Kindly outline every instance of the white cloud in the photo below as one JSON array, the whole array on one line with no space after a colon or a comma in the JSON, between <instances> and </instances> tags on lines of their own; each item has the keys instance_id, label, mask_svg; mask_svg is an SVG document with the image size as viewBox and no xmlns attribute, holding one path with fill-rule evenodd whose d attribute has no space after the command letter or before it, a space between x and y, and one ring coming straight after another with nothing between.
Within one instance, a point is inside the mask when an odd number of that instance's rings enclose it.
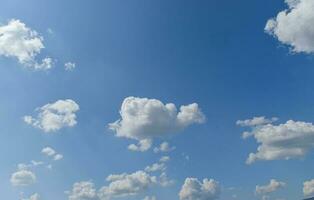
<instances>
[{"instance_id":1,"label":"white cloud","mask_svg":"<svg viewBox=\"0 0 314 200\"><path fill-rule=\"evenodd\" d=\"M59 153L55 152L57 151L50 147L46 147L44 148L43 148L41 152L45 155L49 157L52 157L55 161L63 159L63 155Z\"/></svg>"},{"instance_id":2,"label":"white cloud","mask_svg":"<svg viewBox=\"0 0 314 200\"><path fill-rule=\"evenodd\" d=\"M78 182L73 184L73 186L72 191L68 192L68 199L71 200L96 200L98 199L97 192L94 185L91 181L81 181L83 182Z\"/></svg>"},{"instance_id":3,"label":"white cloud","mask_svg":"<svg viewBox=\"0 0 314 200\"><path fill-rule=\"evenodd\" d=\"M310 53L314 53L314 25L313 27L314 19L314 0L286 0L285 2L288 4L289 8L278 13L278 14L275 18L269 19L265 27L265 31L269 34L275 37L282 43L290 46L294 52L301 53L299 52Z\"/></svg>"},{"instance_id":4,"label":"white cloud","mask_svg":"<svg viewBox=\"0 0 314 200\"><path fill-rule=\"evenodd\" d=\"M212 179L208 180L209 179L204 179L201 183L198 179L194 178L186 178L186 179L183 185L179 194L180 200L213 200L218 198L220 194L220 188L219 183Z\"/></svg>"},{"instance_id":5,"label":"white cloud","mask_svg":"<svg viewBox=\"0 0 314 200\"><path fill-rule=\"evenodd\" d=\"M40 195L37 193L32 194L29 198L24 199L26 198L21 199L24 200L40 200Z\"/></svg>"},{"instance_id":6,"label":"white cloud","mask_svg":"<svg viewBox=\"0 0 314 200\"><path fill-rule=\"evenodd\" d=\"M97 191L94 185L91 181L87 181L79 182L75 183L71 191L66 191L66 194L68 194L69 200L109 200L117 198L125 198L142 194L148 191L148 189L154 186L159 186L166 187L172 185L174 181L169 179L164 171L159 177L153 176L144 171L140 170L133 173L127 174L129 173L115 174L110 175L105 179L108 183L107 185L103 186Z\"/></svg>"},{"instance_id":7,"label":"white cloud","mask_svg":"<svg viewBox=\"0 0 314 200\"><path fill-rule=\"evenodd\" d=\"M160 158L160 162L168 162L170 159L170 157L168 156L164 156Z\"/></svg>"},{"instance_id":8,"label":"white cloud","mask_svg":"<svg viewBox=\"0 0 314 200\"><path fill-rule=\"evenodd\" d=\"M164 142L162 143L161 143L159 147L155 147L154 150L155 153L164 152L170 152L174 150L175 150L176 147L171 147L168 142Z\"/></svg>"},{"instance_id":9,"label":"white cloud","mask_svg":"<svg viewBox=\"0 0 314 200\"><path fill-rule=\"evenodd\" d=\"M56 161L59 160L63 159L63 155L61 154L56 154L53 159Z\"/></svg>"},{"instance_id":10,"label":"white cloud","mask_svg":"<svg viewBox=\"0 0 314 200\"><path fill-rule=\"evenodd\" d=\"M132 97L128 97L123 101L120 112L121 118L115 122L109 124L109 128L115 132L116 136L121 137L129 138L139 140L147 139L151 139L155 137L165 137L170 136L175 133L193 124L198 123L203 123L205 120L205 116L201 111L196 103L191 104L186 106L181 106L179 113L177 110L175 105L171 103L164 104L160 101L156 99L152 99Z\"/></svg>"},{"instance_id":11,"label":"white cloud","mask_svg":"<svg viewBox=\"0 0 314 200\"><path fill-rule=\"evenodd\" d=\"M173 185L175 181L171 179L169 179L168 174L167 176L166 172L162 172L160 176L159 177L159 184L163 187L167 187Z\"/></svg>"},{"instance_id":12,"label":"white cloud","mask_svg":"<svg viewBox=\"0 0 314 200\"><path fill-rule=\"evenodd\" d=\"M145 171L150 172L161 171L165 171L166 169L166 165L163 163L155 163L150 166L147 166L145 169Z\"/></svg>"},{"instance_id":13,"label":"white cloud","mask_svg":"<svg viewBox=\"0 0 314 200\"><path fill-rule=\"evenodd\" d=\"M152 140L150 139L142 139L144 140L140 140L137 145L135 144L130 144L128 147L129 150L133 151L144 152L150 149L152 145Z\"/></svg>"},{"instance_id":14,"label":"white cloud","mask_svg":"<svg viewBox=\"0 0 314 200\"><path fill-rule=\"evenodd\" d=\"M256 193L259 194L263 195L271 193L276 191L281 188L283 188L286 184L287 183L276 181L278 180L272 179L271 179L269 184L267 185L259 186L258 184L256 187Z\"/></svg>"},{"instance_id":15,"label":"white cloud","mask_svg":"<svg viewBox=\"0 0 314 200\"><path fill-rule=\"evenodd\" d=\"M270 119L268 119L263 116L259 117L253 117L252 119L240 120L237 121L236 124L243 127L250 126L256 126L263 125L267 124L272 123L278 120L278 118L274 117Z\"/></svg>"},{"instance_id":16,"label":"white cloud","mask_svg":"<svg viewBox=\"0 0 314 200\"><path fill-rule=\"evenodd\" d=\"M101 200L108 200L112 198L121 197L133 196L143 192L147 190L151 185L157 184L157 179L155 176L151 176L145 172L143 171L137 171L137 172L130 174L123 173L125 174L112 175L108 176L106 180L111 183L107 186L102 187L99 191L99 196Z\"/></svg>"},{"instance_id":17,"label":"white cloud","mask_svg":"<svg viewBox=\"0 0 314 200\"><path fill-rule=\"evenodd\" d=\"M20 170L17 170L19 171L13 173L11 176L11 177L10 181L13 186L27 186L32 184L36 182L36 177L34 173L28 170L24 169Z\"/></svg>"},{"instance_id":18,"label":"white cloud","mask_svg":"<svg viewBox=\"0 0 314 200\"><path fill-rule=\"evenodd\" d=\"M66 72L67 71L71 71L75 69L76 68L76 64L72 62L68 62L64 64Z\"/></svg>"},{"instance_id":19,"label":"white cloud","mask_svg":"<svg viewBox=\"0 0 314 200\"><path fill-rule=\"evenodd\" d=\"M303 184L303 193L305 196L309 196L314 195L314 179L308 181L305 181Z\"/></svg>"},{"instance_id":20,"label":"white cloud","mask_svg":"<svg viewBox=\"0 0 314 200\"><path fill-rule=\"evenodd\" d=\"M5 25L0 26L0 56L11 57L16 58L20 64L38 70L46 70L51 68L53 63L51 58L48 57L43 59L40 64L36 59L36 57L41 51L44 48L43 39L37 32L33 30L28 27L22 22L20 20L12 19Z\"/></svg>"},{"instance_id":21,"label":"white cloud","mask_svg":"<svg viewBox=\"0 0 314 200\"><path fill-rule=\"evenodd\" d=\"M150 196L152 197L149 196L146 196L143 200L156 200L158 199L154 196Z\"/></svg>"},{"instance_id":22,"label":"white cloud","mask_svg":"<svg viewBox=\"0 0 314 200\"><path fill-rule=\"evenodd\" d=\"M261 125L257 127L252 127L252 132L243 132L243 139L253 135L259 145L256 153L250 153L247 160L247 164L251 164L259 160L272 160L285 159L300 158L306 155L314 146L314 125L311 123L290 120L285 123L277 125L269 124Z\"/></svg>"},{"instance_id":23,"label":"white cloud","mask_svg":"<svg viewBox=\"0 0 314 200\"><path fill-rule=\"evenodd\" d=\"M56 151L50 147L47 147L43 148L41 152L47 156L54 156L56 153Z\"/></svg>"},{"instance_id":24,"label":"white cloud","mask_svg":"<svg viewBox=\"0 0 314 200\"><path fill-rule=\"evenodd\" d=\"M31 125L44 131L45 132L54 132L60 130L61 128L68 127L72 127L77 124L76 117L76 113L79 109L79 105L74 101L70 99L66 99L68 100L59 100L54 103L48 104L36 109L38 113L37 117L35 118L31 116L24 116L24 120L26 123Z\"/></svg>"}]
</instances>

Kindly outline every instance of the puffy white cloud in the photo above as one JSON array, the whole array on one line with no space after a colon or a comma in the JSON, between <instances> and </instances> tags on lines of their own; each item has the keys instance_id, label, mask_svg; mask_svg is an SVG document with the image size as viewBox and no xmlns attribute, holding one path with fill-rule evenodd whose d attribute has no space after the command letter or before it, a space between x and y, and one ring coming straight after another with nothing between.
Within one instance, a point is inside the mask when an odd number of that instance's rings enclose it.
<instances>
[{"instance_id":1,"label":"puffy white cloud","mask_svg":"<svg viewBox=\"0 0 314 200\"><path fill-rule=\"evenodd\" d=\"M151 186L155 184L157 184L157 179L155 176L151 176L145 172L143 171L137 171L137 172L130 174L123 173L125 174L112 175L108 176L106 180L111 183L107 186L102 187L99 191L99 196L101 200L108 200L112 198L121 197L133 196L145 191L146 190Z\"/></svg>"},{"instance_id":2,"label":"puffy white cloud","mask_svg":"<svg viewBox=\"0 0 314 200\"><path fill-rule=\"evenodd\" d=\"M257 194L261 194L263 195L268 194L274 192L283 187L286 185L284 182L281 182L274 179L271 179L269 184L261 186L257 185L256 188L256 192Z\"/></svg>"},{"instance_id":3,"label":"puffy white cloud","mask_svg":"<svg viewBox=\"0 0 314 200\"><path fill-rule=\"evenodd\" d=\"M218 198L220 194L220 188L219 183L212 179L208 180L209 179L204 179L201 183L198 179L194 178L186 178L186 179L179 193L180 200L213 200Z\"/></svg>"},{"instance_id":4,"label":"puffy white cloud","mask_svg":"<svg viewBox=\"0 0 314 200\"><path fill-rule=\"evenodd\" d=\"M278 118L274 117L270 119L268 119L263 116L259 117L253 117L252 119L240 120L237 121L236 124L243 127L250 126L257 126L267 124L274 122L278 120Z\"/></svg>"},{"instance_id":5,"label":"puffy white cloud","mask_svg":"<svg viewBox=\"0 0 314 200\"><path fill-rule=\"evenodd\" d=\"M166 166L165 163L155 163L150 166L147 166L145 169L145 171L149 172L162 171L166 170Z\"/></svg>"},{"instance_id":6,"label":"puffy white cloud","mask_svg":"<svg viewBox=\"0 0 314 200\"><path fill-rule=\"evenodd\" d=\"M152 145L152 140L150 139L142 139L144 140L140 140L137 145L135 144L130 144L128 147L129 150L134 151L144 152L150 149Z\"/></svg>"},{"instance_id":7,"label":"puffy white cloud","mask_svg":"<svg viewBox=\"0 0 314 200\"><path fill-rule=\"evenodd\" d=\"M258 148L256 153L250 153L247 160L247 164L251 164L259 160L271 160L299 158L305 156L314 146L314 125L311 123L305 123L307 122L289 120L286 123L277 125L272 124L268 124L262 125L256 127L252 127L252 132L243 132L243 138L247 138L253 136L259 144Z\"/></svg>"},{"instance_id":8,"label":"puffy white cloud","mask_svg":"<svg viewBox=\"0 0 314 200\"><path fill-rule=\"evenodd\" d=\"M64 64L66 72L67 71L71 71L75 69L76 68L76 64L72 62L68 62Z\"/></svg>"},{"instance_id":9,"label":"puffy white cloud","mask_svg":"<svg viewBox=\"0 0 314 200\"><path fill-rule=\"evenodd\" d=\"M171 147L168 142L165 142L161 143L159 147L155 147L154 150L155 153L164 152L169 152L175 150L176 147Z\"/></svg>"},{"instance_id":10,"label":"puffy white cloud","mask_svg":"<svg viewBox=\"0 0 314 200\"><path fill-rule=\"evenodd\" d=\"M44 131L45 132L54 132L60 130L61 128L68 127L72 127L77 124L76 117L76 113L79 109L79 105L74 101L70 99L66 99L68 100L59 100L53 103L50 103L36 109L38 113L37 117L35 118L31 116L24 116L24 120L26 123L31 125Z\"/></svg>"},{"instance_id":11,"label":"puffy white cloud","mask_svg":"<svg viewBox=\"0 0 314 200\"><path fill-rule=\"evenodd\" d=\"M289 8L278 13L276 17L268 20L265 27L265 31L269 34L275 37L282 43L290 46L294 52L301 53L299 52L310 53L314 53L314 25L313 27L314 19L314 0L286 0L285 2L288 4Z\"/></svg>"},{"instance_id":12,"label":"puffy white cloud","mask_svg":"<svg viewBox=\"0 0 314 200\"><path fill-rule=\"evenodd\" d=\"M41 152L47 156L54 156L56 153L56 151L50 147L47 147L43 148Z\"/></svg>"},{"instance_id":13,"label":"puffy white cloud","mask_svg":"<svg viewBox=\"0 0 314 200\"><path fill-rule=\"evenodd\" d=\"M306 180L303 184L303 194L306 196L314 195L314 179L311 180L307 181Z\"/></svg>"},{"instance_id":14,"label":"puffy white cloud","mask_svg":"<svg viewBox=\"0 0 314 200\"><path fill-rule=\"evenodd\" d=\"M63 159L63 155L59 153L56 152L53 148L49 147L44 147L46 148L43 148L41 152L45 155L49 157L52 157L55 161Z\"/></svg>"},{"instance_id":15,"label":"puffy white cloud","mask_svg":"<svg viewBox=\"0 0 314 200\"><path fill-rule=\"evenodd\" d=\"M56 161L59 160L63 159L63 155L61 154L56 154L53 159Z\"/></svg>"},{"instance_id":16,"label":"puffy white cloud","mask_svg":"<svg viewBox=\"0 0 314 200\"><path fill-rule=\"evenodd\" d=\"M167 187L173 185L175 181L169 178L166 172L162 172L159 177L159 184L163 187Z\"/></svg>"},{"instance_id":17,"label":"puffy white cloud","mask_svg":"<svg viewBox=\"0 0 314 200\"><path fill-rule=\"evenodd\" d=\"M13 173L11 176L11 177L10 181L13 186L27 186L32 184L36 182L36 177L34 173L28 170L24 169L20 170L17 170L19 171Z\"/></svg>"},{"instance_id":18,"label":"puffy white cloud","mask_svg":"<svg viewBox=\"0 0 314 200\"><path fill-rule=\"evenodd\" d=\"M22 22L20 20L12 19L6 25L0 26L0 56L11 57L16 58L19 62L21 64L28 67L39 70L46 70L51 68L53 63L52 59L48 57L43 59L41 63L38 63L35 58L41 51L44 48L43 39L37 32L33 30L28 27Z\"/></svg>"},{"instance_id":19,"label":"puffy white cloud","mask_svg":"<svg viewBox=\"0 0 314 200\"><path fill-rule=\"evenodd\" d=\"M40 200L40 195L37 193L32 194L29 198L24 198L21 200Z\"/></svg>"},{"instance_id":20,"label":"puffy white cloud","mask_svg":"<svg viewBox=\"0 0 314 200\"><path fill-rule=\"evenodd\" d=\"M205 120L205 116L201 111L196 103L191 104L186 106L181 106L179 113L177 110L175 105L171 103L164 104L160 101L156 99L152 99L132 97L128 97L123 101L120 112L121 118L115 122L109 124L109 128L115 132L116 136L121 137L129 138L139 140L147 139L151 139L155 137L166 137L171 135L193 124L198 123L203 123Z\"/></svg>"},{"instance_id":21,"label":"puffy white cloud","mask_svg":"<svg viewBox=\"0 0 314 200\"><path fill-rule=\"evenodd\" d=\"M97 192L94 185L91 181L81 181L83 182L78 182L73 184L73 186L72 191L68 192L68 199L71 200L96 200L98 199Z\"/></svg>"}]
</instances>

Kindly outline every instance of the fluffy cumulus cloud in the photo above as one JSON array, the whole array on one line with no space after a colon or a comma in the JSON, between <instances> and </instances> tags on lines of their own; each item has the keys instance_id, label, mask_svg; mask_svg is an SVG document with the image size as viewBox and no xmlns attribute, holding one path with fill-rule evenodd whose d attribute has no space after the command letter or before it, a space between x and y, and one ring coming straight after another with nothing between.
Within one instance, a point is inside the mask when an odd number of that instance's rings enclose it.
<instances>
[{"instance_id":1,"label":"fluffy cumulus cloud","mask_svg":"<svg viewBox=\"0 0 314 200\"><path fill-rule=\"evenodd\" d=\"M309 196L314 195L314 179L308 181L305 181L303 184L303 193L305 196Z\"/></svg>"},{"instance_id":2,"label":"fluffy cumulus cloud","mask_svg":"<svg viewBox=\"0 0 314 200\"><path fill-rule=\"evenodd\" d=\"M2 56L16 58L21 65L35 69L42 70L46 70L51 68L53 64L52 59L48 57L39 62L36 59L36 57L41 51L44 48L43 39L37 32L33 30L28 27L22 22L20 20L12 19L5 25L0 26L0 55Z\"/></svg>"},{"instance_id":3,"label":"fluffy cumulus cloud","mask_svg":"<svg viewBox=\"0 0 314 200\"><path fill-rule=\"evenodd\" d=\"M125 174L127 173L122 174L112 175L108 176L106 180L111 183L107 186L102 187L99 191L99 196L101 200L108 200L113 198L122 197L133 196L143 192L149 188L149 187L158 183L157 177L153 176L152 176L147 173L143 171L137 171L137 172L130 174Z\"/></svg>"},{"instance_id":4,"label":"fluffy cumulus cloud","mask_svg":"<svg viewBox=\"0 0 314 200\"><path fill-rule=\"evenodd\" d=\"M257 185L256 188L256 193L259 194L263 195L271 193L276 191L281 188L283 188L286 184L283 182L278 181L274 179L271 179L269 183L269 184L261 186Z\"/></svg>"},{"instance_id":5,"label":"fluffy cumulus cloud","mask_svg":"<svg viewBox=\"0 0 314 200\"><path fill-rule=\"evenodd\" d=\"M282 43L290 46L294 52L298 53L302 52L307 53L314 53L314 11L314 0L285 0L289 8L278 13L276 17L268 20L265 27L265 31L269 34L275 37Z\"/></svg>"},{"instance_id":6,"label":"fluffy cumulus cloud","mask_svg":"<svg viewBox=\"0 0 314 200\"><path fill-rule=\"evenodd\" d=\"M98 199L97 192L94 185L91 181L84 181L80 182L74 183L72 190L73 191L68 192L68 199L71 200L96 200Z\"/></svg>"},{"instance_id":7,"label":"fluffy cumulus cloud","mask_svg":"<svg viewBox=\"0 0 314 200\"><path fill-rule=\"evenodd\" d=\"M76 113L79 109L79 105L74 101L70 99L65 99L67 100L59 100L53 103L50 103L36 109L37 113L39 114L35 117L28 115L29 116L24 116L24 120L26 123L31 125L44 131L45 132L54 132L60 130L61 128L68 127L72 127L77 124L76 117Z\"/></svg>"},{"instance_id":8,"label":"fluffy cumulus cloud","mask_svg":"<svg viewBox=\"0 0 314 200\"><path fill-rule=\"evenodd\" d=\"M179 193L180 200L213 200L218 198L220 194L220 188L219 183L212 179L208 180L209 179L204 179L203 182L202 182L195 178L186 178L186 179Z\"/></svg>"},{"instance_id":9,"label":"fluffy cumulus cloud","mask_svg":"<svg viewBox=\"0 0 314 200\"><path fill-rule=\"evenodd\" d=\"M166 137L171 135L193 124L198 123L202 123L206 120L197 103L190 104L185 106L181 106L179 112L173 103L164 104L160 101L156 99L152 99L132 97L128 97L123 101L120 112L121 118L115 122L109 124L109 128L115 132L116 136L139 140L147 139L151 139L155 137Z\"/></svg>"},{"instance_id":10,"label":"fluffy cumulus cloud","mask_svg":"<svg viewBox=\"0 0 314 200\"><path fill-rule=\"evenodd\" d=\"M46 148L43 148L41 152L45 155L49 157L53 158L54 161L55 159L55 161L63 159L63 155L56 152L53 148L49 147L44 147Z\"/></svg>"},{"instance_id":11,"label":"fluffy cumulus cloud","mask_svg":"<svg viewBox=\"0 0 314 200\"><path fill-rule=\"evenodd\" d=\"M174 150L175 150L176 147L170 146L168 142L164 142L162 143L161 143L159 147L155 147L154 150L155 153L164 152L170 152Z\"/></svg>"},{"instance_id":12,"label":"fluffy cumulus cloud","mask_svg":"<svg viewBox=\"0 0 314 200\"><path fill-rule=\"evenodd\" d=\"M13 173L11 176L11 177L10 181L13 186L27 186L32 184L36 182L36 178L35 174L31 171L24 169L20 170L17 170L19 171Z\"/></svg>"},{"instance_id":13,"label":"fluffy cumulus cloud","mask_svg":"<svg viewBox=\"0 0 314 200\"><path fill-rule=\"evenodd\" d=\"M163 172L159 177L153 176L144 171L139 170L133 173L127 174L129 173L115 174L109 175L105 180L109 183L106 185L101 187L98 191L92 182L88 181L78 182L74 184L72 190L66 192L69 200L110 200L118 198L126 198L142 194L146 192L150 188L154 186L160 186L165 187L171 185L172 181L168 179L167 175ZM155 197L150 197L153 199Z\"/></svg>"},{"instance_id":14,"label":"fluffy cumulus cloud","mask_svg":"<svg viewBox=\"0 0 314 200\"><path fill-rule=\"evenodd\" d=\"M301 158L305 156L314 146L314 124L300 121L289 120L285 123L277 125L273 124L266 124L258 126L253 126L251 131L242 133L244 138L254 137L259 145L256 153L250 153L247 160L247 164L251 164L259 160L275 160L284 159Z\"/></svg>"},{"instance_id":15,"label":"fluffy cumulus cloud","mask_svg":"<svg viewBox=\"0 0 314 200\"><path fill-rule=\"evenodd\" d=\"M129 150L133 151L144 152L150 149L152 145L152 140L150 139L144 139L142 140L141 140L137 143L139 144L130 144L128 147Z\"/></svg>"}]
</instances>

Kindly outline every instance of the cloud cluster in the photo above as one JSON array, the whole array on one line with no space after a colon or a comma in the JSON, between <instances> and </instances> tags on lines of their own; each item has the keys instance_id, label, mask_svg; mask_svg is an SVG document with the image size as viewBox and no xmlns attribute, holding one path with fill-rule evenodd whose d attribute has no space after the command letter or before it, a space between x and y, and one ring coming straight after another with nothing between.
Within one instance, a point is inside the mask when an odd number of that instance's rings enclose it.
<instances>
[{"instance_id":1,"label":"cloud cluster","mask_svg":"<svg viewBox=\"0 0 314 200\"><path fill-rule=\"evenodd\" d=\"M106 180L108 183L108 185L102 187L97 191L95 188L94 184L90 181L79 182L74 184L72 189L68 194L69 200L110 200L115 198L126 197L134 196L144 192L149 188L154 185L161 184L156 176L152 176L145 172L140 170L130 174L125 173L121 174L113 174L108 176Z\"/></svg>"},{"instance_id":2,"label":"cloud cluster","mask_svg":"<svg viewBox=\"0 0 314 200\"><path fill-rule=\"evenodd\" d=\"M137 143L139 144L130 144L128 147L129 150L134 151L140 152L144 152L150 149L152 145L152 140L150 139L145 139L141 140Z\"/></svg>"},{"instance_id":3,"label":"cloud cluster","mask_svg":"<svg viewBox=\"0 0 314 200\"><path fill-rule=\"evenodd\" d=\"M105 200L113 198L120 197L133 196L143 192L149 188L149 187L158 183L157 178L158 177L152 176L143 171L137 171L137 172L130 174L125 174L127 173L122 174L112 175L108 176L106 180L111 183L107 186L102 187L99 191L99 195L100 199Z\"/></svg>"},{"instance_id":4,"label":"cloud cluster","mask_svg":"<svg viewBox=\"0 0 314 200\"><path fill-rule=\"evenodd\" d=\"M11 177L10 181L13 186L27 186L32 184L36 182L36 178L35 174L31 171L24 169L22 169L15 172L11 175Z\"/></svg>"},{"instance_id":5,"label":"cloud cluster","mask_svg":"<svg viewBox=\"0 0 314 200\"><path fill-rule=\"evenodd\" d=\"M274 192L281 188L283 188L286 184L286 183L278 181L274 179L271 179L269 184L261 186L257 185L256 188L256 193L259 194L263 195Z\"/></svg>"},{"instance_id":6,"label":"cloud cluster","mask_svg":"<svg viewBox=\"0 0 314 200\"><path fill-rule=\"evenodd\" d=\"M43 148L41 152L45 155L49 157L52 157L55 161L63 159L63 155L56 152L53 148L49 147L44 147L46 148Z\"/></svg>"},{"instance_id":7,"label":"cloud cluster","mask_svg":"<svg viewBox=\"0 0 314 200\"><path fill-rule=\"evenodd\" d=\"M247 138L253 136L256 140L259 145L256 153L250 153L247 160L247 164L251 164L259 160L272 160L285 159L300 158L306 155L314 146L314 125L310 123L299 121L288 120L286 123L277 125L271 124L266 124L258 126L253 126L252 131L243 133L243 138Z\"/></svg>"},{"instance_id":8,"label":"cloud cluster","mask_svg":"<svg viewBox=\"0 0 314 200\"><path fill-rule=\"evenodd\" d=\"M43 59L40 64L36 59L36 57L41 51L44 48L43 39L37 32L33 30L28 27L22 22L20 20L12 19L6 25L0 26L0 56L11 57L16 58L20 64L38 70L46 70L51 68L53 64L52 59L48 57Z\"/></svg>"},{"instance_id":9,"label":"cloud cluster","mask_svg":"<svg viewBox=\"0 0 314 200\"><path fill-rule=\"evenodd\" d=\"M40 200L40 195L37 193L32 194L29 198L24 198L21 200Z\"/></svg>"},{"instance_id":10,"label":"cloud cluster","mask_svg":"<svg viewBox=\"0 0 314 200\"><path fill-rule=\"evenodd\" d=\"M165 137L170 136L175 133L193 124L198 123L203 123L205 120L205 116L201 111L196 103L180 107L180 111L178 112L176 107L173 103L164 104L160 101L156 99L152 99L132 97L128 97L123 101L120 112L121 118L115 122L109 124L109 128L115 132L116 136L139 140L150 139L157 137Z\"/></svg>"},{"instance_id":11,"label":"cloud cluster","mask_svg":"<svg viewBox=\"0 0 314 200\"><path fill-rule=\"evenodd\" d=\"M155 147L154 150L155 153L159 153L160 152L164 153L166 152L170 152L174 150L175 150L176 147L170 146L168 142L165 142L161 143L159 147Z\"/></svg>"},{"instance_id":12,"label":"cloud cluster","mask_svg":"<svg viewBox=\"0 0 314 200\"><path fill-rule=\"evenodd\" d=\"M37 117L33 117L29 115L28 116L24 116L24 120L26 123L31 125L44 131L45 132L54 132L60 130L61 128L68 127L72 127L77 124L76 117L76 113L79 109L79 105L74 101L70 99L65 99L67 100L59 100L53 103L50 103L36 109L38 113Z\"/></svg>"},{"instance_id":13,"label":"cloud cluster","mask_svg":"<svg viewBox=\"0 0 314 200\"><path fill-rule=\"evenodd\" d=\"M81 181L83 182L78 182L73 184L73 186L72 191L68 192L68 199L71 200L96 200L98 199L97 192L94 185L95 184L90 181Z\"/></svg>"},{"instance_id":14,"label":"cloud cluster","mask_svg":"<svg viewBox=\"0 0 314 200\"><path fill-rule=\"evenodd\" d=\"M308 181L305 181L303 184L303 193L305 196L309 196L314 195L314 179Z\"/></svg>"},{"instance_id":15,"label":"cloud cluster","mask_svg":"<svg viewBox=\"0 0 314 200\"><path fill-rule=\"evenodd\" d=\"M218 198L220 194L220 187L219 183L212 179L208 180L209 179L204 179L201 183L198 179L194 178L186 178L186 179L179 193L180 200L213 200Z\"/></svg>"},{"instance_id":16,"label":"cloud cluster","mask_svg":"<svg viewBox=\"0 0 314 200\"><path fill-rule=\"evenodd\" d=\"M264 30L269 34L275 37L282 43L291 47L293 52L300 53L300 52L309 53L314 53L314 25L313 27L314 19L314 0L285 0L289 8L278 13L276 17L268 20Z\"/></svg>"}]
</instances>

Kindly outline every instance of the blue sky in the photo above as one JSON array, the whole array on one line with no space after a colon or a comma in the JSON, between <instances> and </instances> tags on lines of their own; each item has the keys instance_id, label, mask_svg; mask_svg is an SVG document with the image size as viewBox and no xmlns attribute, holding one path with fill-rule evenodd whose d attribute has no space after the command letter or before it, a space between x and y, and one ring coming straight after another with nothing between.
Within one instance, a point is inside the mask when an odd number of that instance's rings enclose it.
<instances>
[{"instance_id":1,"label":"blue sky","mask_svg":"<svg viewBox=\"0 0 314 200\"><path fill-rule=\"evenodd\" d=\"M40 196L29 200L62 200L70 199L64 191L72 192L72 200L99 199L94 195L75 198L72 190L73 184L83 181L93 183L96 191L109 184L105 177L114 174L131 174L140 170L150 177L156 176L159 182L143 188L135 194L122 197L108 196L107 199L119 199L138 200L154 196L158 199L204 200L257 199L301 199L314 193L314 181L312 193L302 191L304 182L314 179L313 164L314 129L311 124L305 127L310 131L304 131L302 123L293 132L289 128L272 132L266 127L279 128L289 120L313 123L313 105L314 43L314 15L306 10L314 7L310 0L290 1L258 1L244 0L240 1L210 0L190 1L186 0L134 1L109 0L103 1L50 1L30 0L26 2L14 0L2 0L0 8L0 27L8 26L13 18L38 33L44 47L28 60L18 61L20 54L5 55L2 50L15 51L4 45L0 33L0 164L0 199L26 199L37 192ZM152 99L164 104L173 103L180 113L180 105L198 104L197 112L207 120L196 118L181 125L173 117L165 120L171 124L161 128L158 123L144 127L140 125L131 132L130 128L139 121L132 121L127 125L119 124L127 129L126 133L120 129L109 130L109 124L121 118L119 111L124 100L130 96L138 97L132 100L152 103ZM41 119L37 117L44 105L71 99L80 109L73 111L75 124L62 123L53 131L44 130ZM252 164L245 164L249 154L257 152L259 135L264 129L266 137L275 138L279 134L287 135L300 140L283 139L279 142L292 144L306 151L295 156L286 152L290 147L262 141L266 148L281 148L283 156L262 157ZM204 178L216 180L210 184L220 188L219 195L197 189L204 196L194 197L192 193L180 198L177 193L184 190L183 184L189 176L198 179L201 183ZM145 167L157 162L163 156L170 156L165 172L172 183L165 187L161 186L159 178L161 171L144 172ZM23 170L36 174L36 180L26 186L12 185L12 174ZM247 127L237 126L236 121L265 116L262 121L274 117L279 119L275 122L263 122ZM151 148L143 152L135 152L128 149L128 145L137 143L145 138L153 142ZM256 192L256 186L268 185L271 179L277 180L280 185L272 191ZM286 20L277 17L276 25L264 30L267 21L288 8ZM53 157L41 152L44 147L51 147L64 157L54 162ZM152 150L164 141L176 149L168 152L156 153ZM21 163L29 164L33 159L44 164L18 169L17 165ZM47 56L53 59L52 67L40 65L41 60ZM242 140L242 132L251 130L253 138ZM159 115L152 110L147 114L159 123ZM75 63L74 70L64 70L67 62ZM300 22L288 14L301 12ZM31 116L33 121L26 123L23 116ZM151 137L152 129L156 131L157 137ZM140 132L145 136L139 137L133 136ZM33 69L39 65L44 69ZM125 136L116 137L120 133Z\"/></svg>"}]
</instances>

